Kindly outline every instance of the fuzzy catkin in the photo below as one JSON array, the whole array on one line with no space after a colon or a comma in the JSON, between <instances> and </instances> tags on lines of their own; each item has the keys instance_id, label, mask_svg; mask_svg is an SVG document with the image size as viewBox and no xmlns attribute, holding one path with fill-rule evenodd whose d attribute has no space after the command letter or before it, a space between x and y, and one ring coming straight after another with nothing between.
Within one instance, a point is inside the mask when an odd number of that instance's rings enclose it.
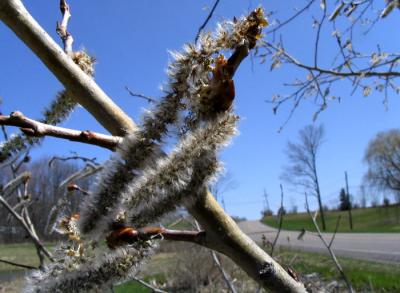
<instances>
[{"instance_id":1,"label":"fuzzy catkin","mask_svg":"<svg viewBox=\"0 0 400 293\"><path fill-rule=\"evenodd\" d=\"M186 172L191 172L190 177L191 177L186 187L179 190L175 190L169 186L164 187L163 196L154 197L150 203L143 200L130 214L129 225L135 227L142 227L152 222L156 221L165 214L172 212L183 203L185 199L191 198L189 199L197 198L206 186L216 175L221 168L214 153L210 152L206 152L206 153L193 162L191 169L187 169ZM193 202L190 200L186 202Z\"/></svg>"},{"instance_id":2,"label":"fuzzy catkin","mask_svg":"<svg viewBox=\"0 0 400 293\"><path fill-rule=\"evenodd\" d=\"M120 148L119 154L109 161L104 171L98 178L98 182L91 196L85 202L82 207L80 226L82 232L90 237L100 234L103 227L97 223L110 213L118 203L121 191L125 189L126 185L136 177L141 174L144 167L154 164L156 159L160 156L159 148L155 143L160 143L167 130L167 126L176 122L178 118L178 111L188 107L195 112L202 111L198 95L201 91L210 81L210 70L216 56L221 50L232 49L245 41L248 27L247 18L243 18L235 23L227 22L222 25L214 36L210 34L202 34L199 40L199 47L192 44L185 45L183 53L172 53L175 60L168 66L169 84L169 92L165 98L161 100L154 112L150 113L145 119L141 130L127 136ZM185 107L182 103L183 97L189 101Z\"/></svg>"},{"instance_id":3,"label":"fuzzy catkin","mask_svg":"<svg viewBox=\"0 0 400 293\"><path fill-rule=\"evenodd\" d=\"M24 291L26 293L37 293L52 292L56 293L73 292L103 292L102 289L123 281L135 275L135 274L142 263L153 254L155 247L151 242L143 242L135 244L135 247L131 246L125 247L112 252L107 251L97 258L93 258L76 265L72 270L68 270L62 262L51 264L44 272L36 271L29 277L27 285Z\"/></svg>"},{"instance_id":4,"label":"fuzzy catkin","mask_svg":"<svg viewBox=\"0 0 400 293\"><path fill-rule=\"evenodd\" d=\"M82 232L92 237L101 233L98 229L105 229L97 223L110 213L118 203L121 191L125 189L126 185L136 177L141 174L143 168L147 166L154 166L157 158L161 156L160 145L163 141L163 137L167 134L168 126L177 122L179 111L183 109L182 100L184 96L188 94L188 79L192 73L192 68L200 62L196 59L199 56L195 55L175 56L175 61L169 65L169 69L170 87L169 92L157 105L154 111L150 112L144 119L141 130L135 132L128 135L118 149L118 154L111 159L106 165L105 169L98 178L96 186L92 192L92 196L88 197L82 207L80 226Z\"/></svg>"},{"instance_id":5,"label":"fuzzy catkin","mask_svg":"<svg viewBox=\"0 0 400 293\"><path fill-rule=\"evenodd\" d=\"M236 132L236 123L238 117L230 113L222 113L215 120L207 122L204 126L189 134L183 139L172 153L167 157L159 159L155 168L149 168L144 171L142 176L136 180L131 182L127 189L122 193L122 199L119 208L114 212L125 211L127 220L129 225L143 225L151 221L153 217L158 217L174 209L181 204L185 196L196 195L199 189L205 186L210 178L218 171L218 163L216 159L216 152L221 146L225 145ZM115 214L108 219L108 223L112 224L116 216ZM195 188L191 191L190 188Z\"/></svg>"}]
</instances>

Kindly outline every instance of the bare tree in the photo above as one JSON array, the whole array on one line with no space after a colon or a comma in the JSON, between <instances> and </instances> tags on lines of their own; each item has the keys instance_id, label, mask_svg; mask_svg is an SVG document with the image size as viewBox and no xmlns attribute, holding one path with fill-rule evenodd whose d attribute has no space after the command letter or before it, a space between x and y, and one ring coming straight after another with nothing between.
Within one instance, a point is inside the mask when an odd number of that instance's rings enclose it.
<instances>
[{"instance_id":1,"label":"bare tree","mask_svg":"<svg viewBox=\"0 0 400 293\"><path fill-rule=\"evenodd\" d=\"M230 257L254 279L264 287L277 292L305 292L303 284L292 277L271 257L244 234L218 204L207 188L208 183L219 171L217 152L235 133L237 117L231 110L234 97L234 74L241 63L256 46L261 36L261 30L267 23L262 9L258 8L245 17L222 23L216 34L201 32L197 44L189 44L183 52L174 54L174 58L169 67L169 88L139 126L120 108L112 100L93 80L93 59L83 51L74 51L72 47L73 39L67 28L71 12L65 0L60 1L62 20L57 26L57 31L63 41L64 51L59 47L30 15L20 0L5 0L0 2L0 18L43 62L66 89L56 99L65 102L54 119L42 118L39 124L29 121L29 125L17 125L12 120L12 115L0 119L2 124L22 127L26 136L22 135L7 145L7 152L2 152L4 159L39 142L37 137L55 132L42 124L56 125L72 111L78 103L88 110L114 137L111 141L113 146L94 143L102 147L111 148L118 142L117 152L106 164L98 179L81 206L79 215L74 214L60 219L59 230L66 235L66 240L56 250L55 257L45 271L33 274L27 287L28 292L109 290L113 284L134 276L143 261L154 253L157 243L153 236L182 235L182 232L145 230L136 230L131 227L143 228L183 203L205 230L200 233L184 233L185 239L220 252ZM185 131L179 137L174 150L168 154L162 153L161 148L172 124ZM88 143L91 139L74 131L58 137ZM104 251L94 244L102 239L106 239L111 250ZM183 120L181 114L188 114Z\"/></svg>"},{"instance_id":2,"label":"bare tree","mask_svg":"<svg viewBox=\"0 0 400 293\"><path fill-rule=\"evenodd\" d=\"M319 182L317 168L317 159L320 148L324 140L325 133L322 125L317 126L309 125L299 131L298 143L288 142L286 153L289 161L289 165L285 167L285 169L282 175L282 179L295 186L304 188L309 193L316 197L317 199L321 216L322 226L323 230L326 230L326 226Z\"/></svg>"}]
</instances>

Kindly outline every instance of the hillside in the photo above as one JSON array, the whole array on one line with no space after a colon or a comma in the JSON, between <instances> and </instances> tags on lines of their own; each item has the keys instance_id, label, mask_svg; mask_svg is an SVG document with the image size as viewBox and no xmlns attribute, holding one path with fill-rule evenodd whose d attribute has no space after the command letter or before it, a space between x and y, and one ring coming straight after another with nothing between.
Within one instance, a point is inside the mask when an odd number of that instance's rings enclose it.
<instances>
[{"instance_id":1,"label":"hillside","mask_svg":"<svg viewBox=\"0 0 400 293\"><path fill-rule=\"evenodd\" d=\"M327 232L333 232L336 225L337 218L341 215L341 219L338 231L343 232L386 232L391 233L396 232L400 232L400 206L390 206L388 207L380 207L357 209L352 210L353 220L353 230L351 231L349 225L349 217L347 211L325 211L326 218ZM283 225L283 229L290 230L300 230L304 228L307 230L315 230L311 220L307 213L299 213L295 214L288 214L284 215ZM276 216L269 216L262 219L261 221L266 224L273 227L277 227L278 225ZM318 223L320 223L320 217L318 217Z\"/></svg>"}]
</instances>

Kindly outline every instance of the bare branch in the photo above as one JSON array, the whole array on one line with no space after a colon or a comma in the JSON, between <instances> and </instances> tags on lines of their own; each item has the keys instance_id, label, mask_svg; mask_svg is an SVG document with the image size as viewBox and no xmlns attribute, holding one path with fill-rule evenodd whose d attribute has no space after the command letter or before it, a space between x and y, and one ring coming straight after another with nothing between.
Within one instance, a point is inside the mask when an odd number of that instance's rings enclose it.
<instances>
[{"instance_id":1,"label":"bare branch","mask_svg":"<svg viewBox=\"0 0 400 293\"><path fill-rule=\"evenodd\" d=\"M19 215L8 203L0 194L0 202L14 217L23 227L29 235L37 248L41 248L40 249L49 259L53 261L53 258L51 254L43 245L40 241L37 236L31 229L28 223L27 224L24 217Z\"/></svg>"},{"instance_id":2,"label":"bare branch","mask_svg":"<svg viewBox=\"0 0 400 293\"><path fill-rule=\"evenodd\" d=\"M145 100L149 103L151 103L156 104L157 102L158 101L153 98L148 96L146 96L142 94L132 92L128 87L129 86L125 86L125 88L131 96L136 97L137 97L141 98Z\"/></svg>"},{"instance_id":3,"label":"bare branch","mask_svg":"<svg viewBox=\"0 0 400 293\"><path fill-rule=\"evenodd\" d=\"M216 265L220 272L230 291L230 292L235 293L237 293L236 289L232 281L231 282L231 278L225 270L222 265L215 251L211 250L210 251L214 264ZM200 231L200 227L199 223L195 220L194 223L198 231Z\"/></svg>"},{"instance_id":4,"label":"bare branch","mask_svg":"<svg viewBox=\"0 0 400 293\"><path fill-rule=\"evenodd\" d=\"M80 156L74 152L72 153L74 154L73 156L65 157L54 156L50 159L48 163L48 164L50 168L53 163L53 162L58 161L56 160L63 161L76 160L80 160L87 164L89 164L94 166L98 166L100 164L96 162L96 158L89 158L81 156Z\"/></svg>"},{"instance_id":5,"label":"bare branch","mask_svg":"<svg viewBox=\"0 0 400 293\"><path fill-rule=\"evenodd\" d=\"M32 269L34 270L39 268L28 265L17 263L10 261L2 259L0 259L0 262L15 266L24 268L28 269Z\"/></svg>"},{"instance_id":6,"label":"bare branch","mask_svg":"<svg viewBox=\"0 0 400 293\"><path fill-rule=\"evenodd\" d=\"M94 145L113 150L121 142L122 138L117 136L111 136L93 132L87 130L83 131L74 130L60 127L46 124L28 118L20 112L12 112L9 116L4 115L0 115L0 124L19 127L26 135L38 137L45 136L49 136L66 139L73 141Z\"/></svg>"},{"instance_id":7,"label":"bare branch","mask_svg":"<svg viewBox=\"0 0 400 293\"><path fill-rule=\"evenodd\" d=\"M276 235L271 248L271 252L270 254L272 258L274 251L282 228L283 220L284 209L283 204L283 196L284 198L283 188L282 184L280 184L281 196L281 203L280 208L278 212L279 221L277 234Z\"/></svg>"},{"instance_id":8,"label":"bare branch","mask_svg":"<svg viewBox=\"0 0 400 293\"><path fill-rule=\"evenodd\" d=\"M331 239L328 246L331 247L333 243L337 233L339 226L340 225L341 215L339 215L337 219L335 229Z\"/></svg>"},{"instance_id":9,"label":"bare branch","mask_svg":"<svg viewBox=\"0 0 400 293\"><path fill-rule=\"evenodd\" d=\"M214 12L218 5L220 1L221 0L216 0L213 6L203 24L199 27L198 32L195 38L195 41L193 42L197 43L198 40L202 31L206 26L212 17L214 13Z\"/></svg>"},{"instance_id":10,"label":"bare branch","mask_svg":"<svg viewBox=\"0 0 400 293\"><path fill-rule=\"evenodd\" d=\"M311 218L314 226L317 231L318 237L320 238L324 245L327 249L333 261L341 276L345 282L348 288L349 292L355 292L349 280L343 270L331 247L332 242L336 233L336 231L331 240L330 244L327 243L322 234L316 221L316 217L318 212L317 210L316 213L313 217L309 209L308 200L307 194L305 194L307 212Z\"/></svg>"}]
</instances>

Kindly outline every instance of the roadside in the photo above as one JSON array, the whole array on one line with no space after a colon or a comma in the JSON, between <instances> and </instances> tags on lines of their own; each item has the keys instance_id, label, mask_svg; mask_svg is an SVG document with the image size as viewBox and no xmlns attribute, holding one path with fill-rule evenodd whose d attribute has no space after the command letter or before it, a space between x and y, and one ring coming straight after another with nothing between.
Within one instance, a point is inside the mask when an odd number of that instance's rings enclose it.
<instances>
[{"instance_id":1,"label":"roadside","mask_svg":"<svg viewBox=\"0 0 400 293\"><path fill-rule=\"evenodd\" d=\"M395 264L400 265L400 233L337 233L332 247L337 256L341 256L354 258ZM299 240L300 231L290 231L282 230L277 243L288 248L313 252L324 253L328 253L320 239L312 232L307 231L303 237ZM258 221L244 221L237 224L240 228L256 242L261 243L264 234L267 241L273 242L276 234L277 230ZM333 233L322 233L329 241Z\"/></svg>"}]
</instances>

